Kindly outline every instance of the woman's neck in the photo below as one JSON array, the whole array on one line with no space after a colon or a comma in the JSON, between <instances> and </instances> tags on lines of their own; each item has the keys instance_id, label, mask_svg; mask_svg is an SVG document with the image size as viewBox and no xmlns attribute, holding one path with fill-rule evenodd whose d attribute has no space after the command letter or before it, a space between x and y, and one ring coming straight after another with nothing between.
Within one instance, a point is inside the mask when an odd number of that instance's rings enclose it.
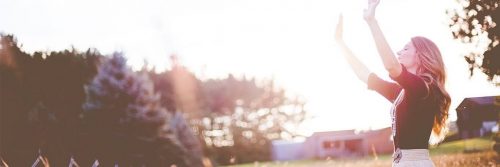
<instances>
[{"instance_id":1,"label":"woman's neck","mask_svg":"<svg viewBox=\"0 0 500 167\"><path fill-rule=\"evenodd\" d=\"M413 73L411 74L416 74L417 72L417 67L416 66L412 66L407 68L408 72Z\"/></svg>"}]
</instances>

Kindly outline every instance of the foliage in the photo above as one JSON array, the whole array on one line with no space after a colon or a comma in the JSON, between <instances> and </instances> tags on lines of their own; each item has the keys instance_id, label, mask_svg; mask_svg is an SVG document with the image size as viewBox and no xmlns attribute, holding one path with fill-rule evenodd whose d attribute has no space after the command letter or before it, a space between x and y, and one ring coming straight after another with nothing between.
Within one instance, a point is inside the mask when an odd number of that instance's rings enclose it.
<instances>
[{"instance_id":1,"label":"foliage","mask_svg":"<svg viewBox=\"0 0 500 167\"><path fill-rule=\"evenodd\" d=\"M449 25L454 37L464 43L473 45L476 49L472 50L469 54L465 56L465 59L469 65L470 73L472 76L474 68L479 68L487 75L489 80L498 85L500 85L500 49L499 45L500 41L500 20L500 10L498 10L500 3L498 0L456 0L461 6L461 8L448 10L447 13L450 17L450 21ZM487 46L483 46L485 41Z\"/></svg>"}]
</instances>

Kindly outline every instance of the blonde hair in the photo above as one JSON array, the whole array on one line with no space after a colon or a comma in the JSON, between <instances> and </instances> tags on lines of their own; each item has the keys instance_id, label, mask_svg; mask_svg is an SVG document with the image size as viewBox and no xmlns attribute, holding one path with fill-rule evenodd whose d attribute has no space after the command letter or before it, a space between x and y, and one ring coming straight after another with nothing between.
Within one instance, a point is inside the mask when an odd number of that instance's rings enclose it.
<instances>
[{"instance_id":1,"label":"blonde hair","mask_svg":"<svg viewBox=\"0 0 500 167\"><path fill-rule=\"evenodd\" d=\"M435 43L428 39L424 37L417 36L411 39L412 43L416 49L417 71L417 75L422 76L426 81L430 85L436 85L437 91L440 93L434 98L439 104L439 112L436 112L434 118L434 123L432 129L433 135L439 139L437 140L442 140L446 132L446 123L448 116L448 112L451 101L451 99L448 93L445 88L446 73L444 63L440 52L438 48ZM431 90L435 87L429 86L429 91L433 91Z\"/></svg>"}]
</instances>

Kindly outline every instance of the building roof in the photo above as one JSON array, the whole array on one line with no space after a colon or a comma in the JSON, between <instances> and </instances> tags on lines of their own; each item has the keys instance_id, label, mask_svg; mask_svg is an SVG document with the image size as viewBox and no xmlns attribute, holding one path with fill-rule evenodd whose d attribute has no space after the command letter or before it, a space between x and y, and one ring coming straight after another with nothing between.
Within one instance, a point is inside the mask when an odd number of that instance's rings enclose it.
<instances>
[{"instance_id":1,"label":"building roof","mask_svg":"<svg viewBox=\"0 0 500 167\"><path fill-rule=\"evenodd\" d=\"M392 129L389 127L385 128L383 128L374 130L364 131L348 130L332 131L316 132L307 139L321 137L333 137L340 138L344 137L355 138L364 138L364 137L378 134L382 133L385 131L389 131Z\"/></svg>"},{"instance_id":2,"label":"building roof","mask_svg":"<svg viewBox=\"0 0 500 167\"><path fill-rule=\"evenodd\" d=\"M475 110L479 108L491 108L500 109L500 96L484 96L482 97L472 97L464 98L464 99L456 109L458 111L462 111L469 110L473 108L477 108Z\"/></svg>"},{"instance_id":3,"label":"building roof","mask_svg":"<svg viewBox=\"0 0 500 167\"><path fill-rule=\"evenodd\" d=\"M316 132L311 135L311 137L330 136L344 136L348 135L348 136L352 135L356 135L355 130L341 130L339 131L330 131Z\"/></svg>"}]
</instances>

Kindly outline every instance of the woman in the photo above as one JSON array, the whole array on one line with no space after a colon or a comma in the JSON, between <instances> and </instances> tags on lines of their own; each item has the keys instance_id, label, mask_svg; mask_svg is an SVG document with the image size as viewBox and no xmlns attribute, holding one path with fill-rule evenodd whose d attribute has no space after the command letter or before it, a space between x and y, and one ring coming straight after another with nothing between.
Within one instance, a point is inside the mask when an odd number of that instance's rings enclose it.
<instances>
[{"instance_id":1,"label":"woman","mask_svg":"<svg viewBox=\"0 0 500 167\"><path fill-rule=\"evenodd\" d=\"M383 80L371 72L362 62L357 59L345 44L342 38L342 30L343 24L342 17L340 17L336 32L336 40L343 53L344 56L357 75L363 82L367 83L369 89L377 91L393 104L391 109L392 125L392 135L394 142L393 166L434 166L429 156L428 148L430 135L442 136L448 114L448 110L450 103L450 98L444 87L446 75L444 68L444 64L439 50L435 44L427 38L421 37L413 37L401 51L397 52L397 58L386 41L380 28L375 18L375 10L380 0L368 0L368 7L364 12L364 19L368 23L376 44L379 55L390 77L395 82L388 82Z\"/></svg>"}]
</instances>

